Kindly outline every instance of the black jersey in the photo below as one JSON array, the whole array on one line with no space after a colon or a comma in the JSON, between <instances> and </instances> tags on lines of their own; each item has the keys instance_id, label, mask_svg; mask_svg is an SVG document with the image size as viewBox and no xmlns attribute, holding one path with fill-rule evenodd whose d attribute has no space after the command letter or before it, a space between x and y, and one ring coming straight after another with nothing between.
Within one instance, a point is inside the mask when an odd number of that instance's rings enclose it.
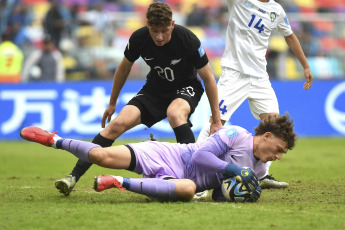
<instances>
[{"instance_id":1,"label":"black jersey","mask_svg":"<svg viewBox=\"0 0 345 230\"><path fill-rule=\"evenodd\" d=\"M124 54L127 59L131 62L136 61L141 56L151 69L147 76L147 80L146 85L160 91L168 91L180 88L187 85L191 82L197 80L197 74L196 69L199 69L205 66L208 62L207 56L204 50L201 46L201 43L197 36L188 29L184 27L175 24L174 28L172 32L171 39L168 43L160 47L156 45L152 39L146 26L139 29L132 34L126 47Z\"/></svg>"}]
</instances>

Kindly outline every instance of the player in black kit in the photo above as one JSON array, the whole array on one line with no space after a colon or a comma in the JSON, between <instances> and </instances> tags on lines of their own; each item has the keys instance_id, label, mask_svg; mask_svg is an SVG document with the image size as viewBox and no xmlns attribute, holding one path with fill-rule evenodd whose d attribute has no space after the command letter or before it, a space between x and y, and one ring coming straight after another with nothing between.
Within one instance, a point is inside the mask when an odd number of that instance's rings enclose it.
<instances>
[{"instance_id":1,"label":"player in black kit","mask_svg":"<svg viewBox=\"0 0 345 230\"><path fill-rule=\"evenodd\" d=\"M207 96L209 100L213 121L211 125L211 135L222 126L218 106L217 86L211 69L208 63L208 59L199 39L187 28L174 24L170 7L164 2L154 2L149 6L146 16L148 25L139 29L132 34L126 47L123 60L116 69L109 105L105 111L102 120L103 130L93 139L93 143L106 147L111 146L116 139L126 131L140 124L144 124L149 127L167 117L176 137L178 143L191 143L196 141L191 128L192 124L188 119L194 111L204 91L201 83L197 76L197 72L204 83ZM111 121L111 116L115 113L117 99L130 73L133 63L141 56L150 68L145 86L128 102L115 119ZM62 193L68 196L79 179L88 169L92 164L79 160L70 175L55 182L56 188ZM135 168L135 161L129 166L129 170ZM110 123L105 127L106 121Z\"/></svg>"}]
</instances>

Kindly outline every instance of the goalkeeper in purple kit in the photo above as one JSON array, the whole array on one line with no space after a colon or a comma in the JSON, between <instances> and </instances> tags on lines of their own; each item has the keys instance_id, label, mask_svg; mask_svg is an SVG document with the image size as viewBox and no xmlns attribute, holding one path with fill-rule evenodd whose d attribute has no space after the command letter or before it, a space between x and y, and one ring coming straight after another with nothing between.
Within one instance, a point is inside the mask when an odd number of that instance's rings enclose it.
<instances>
[{"instance_id":1,"label":"goalkeeper in purple kit","mask_svg":"<svg viewBox=\"0 0 345 230\"><path fill-rule=\"evenodd\" d=\"M261 192L258 179L264 176L267 169L265 165L267 161L279 160L283 154L294 147L296 138L293 128L293 121L289 119L289 114L277 117L270 117L263 121L256 127L254 136L242 127L236 126L225 126L204 141L197 143L185 144L150 141L103 148L96 144L72 139L65 139L41 129L33 126L22 129L20 134L22 138L48 146L68 151L80 159L103 167L117 169L124 169L142 174L144 178L126 178L119 176L104 175L95 178L94 187L98 192L115 187L138 193L162 201L190 201L196 192L212 189L219 190L224 178L235 177L243 183L251 195L250 201L254 202L259 199Z\"/></svg>"}]
</instances>

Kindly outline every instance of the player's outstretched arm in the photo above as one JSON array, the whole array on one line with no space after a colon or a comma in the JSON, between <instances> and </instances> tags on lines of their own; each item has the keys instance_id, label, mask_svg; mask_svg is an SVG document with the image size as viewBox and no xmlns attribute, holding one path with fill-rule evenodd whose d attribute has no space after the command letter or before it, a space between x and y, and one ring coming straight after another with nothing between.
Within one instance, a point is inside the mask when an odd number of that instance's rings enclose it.
<instances>
[{"instance_id":1,"label":"player's outstretched arm","mask_svg":"<svg viewBox=\"0 0 345 230\"><path fill-rule=\"evenodd\" d=\"M221 120L220 119L220 115L218 103L218 99L217 86L215 79L209 64L206 64L205 66L197 70L198 73L204 82L205 88L206 93L208 98L211 110L212 118L211 120L210 135L219 130L222 126Z\"/></svg>"},{"instance_id":2,"label":"player's outstretched arm","mask_svg":"<svg viewBox=\"0 0 345 230\"><path fill-rule=\"evenodd\" d=\"M219 172L223 174L227 177L237 177L236 179L242 182L250 193L258 187L259 187L258 179L255 173L252 169L248 168L243 168L238 166L234 164L229 163L219 158L224 153L224 149L226 149L226 144L222 141L216 141L220 139L216 137L217 133L207 139L200 145L199 149L195 151L193 155L191 160L192 164L207 171Z\"/></svg>"},{"instance_id":3,"label":"player's outstretched arm","mask_svg":"<svg viewBox=\"0 0 345 230\"><path fill-rule=\"evenodd\" d=\"M313 78L309 65L306 58L299 41L297 37L296 37L294 33L293 33L290 35L285 37L285 40L291 50L298 59L302 66L304 70L304 74L306 81L304 84L303 88L306 90L310 89L311 85L312 87Z\"/></svg>"},{"instance_id":4,"label":"player's outstretched arm","mask_svg":"<svg viewBox=\"0 0 345 230\"><path fill-rule=\"evenodd\" d=\"M106 120L109 124L111 117L115 112L116 108L116 103L121 90L123 87L128 77L132 67L133 63L129 61L125 56L117 68L114 75L113 85L111 94L109 104L103 115L101 123L103 129L105 126Z\"/></svg>"}]
</instances>

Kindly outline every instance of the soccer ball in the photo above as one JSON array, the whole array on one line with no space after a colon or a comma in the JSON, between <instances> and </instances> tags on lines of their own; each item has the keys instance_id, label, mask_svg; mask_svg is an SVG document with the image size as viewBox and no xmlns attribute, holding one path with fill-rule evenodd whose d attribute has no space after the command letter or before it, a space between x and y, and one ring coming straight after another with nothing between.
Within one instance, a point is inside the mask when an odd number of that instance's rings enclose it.
<instances>
[{"instance_id":1,"label":"soccer ball","mask_svg":"<svg viewBox=\"0 0 345 230\"><path fill-rule=\"evenodd\" d=\"M248 200L250 200L250 194L242 183L238 181L233 177L234 178L230 178L223 180L222 187L221 185L222 192L224 196L226 199L227 200L231 202L245 202Z\"/></svg>"}]
</instances>

